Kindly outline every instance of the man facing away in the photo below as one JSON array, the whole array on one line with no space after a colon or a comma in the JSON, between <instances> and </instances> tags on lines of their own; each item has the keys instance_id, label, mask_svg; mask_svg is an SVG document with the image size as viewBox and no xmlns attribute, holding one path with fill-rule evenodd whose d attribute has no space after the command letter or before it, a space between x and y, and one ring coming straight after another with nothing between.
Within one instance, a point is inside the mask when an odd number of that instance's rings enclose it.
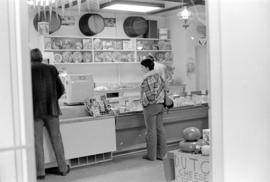
<instances>
[{"instance_id":1,"label":"man facing away","mask_svg":"<svg viewBox=\"0 0 270 182\"><path fill-rule=\"evenodd\" d=\"M57 69L52 65L43 64L42 62L43 58L40 49L32 49L31 52L32 81L33 106L34 118L34 126L35 148L36 161L37 179L44 179L45 177L44 155L43 142L43 126L45 126L48 132L50 139L55 154L59 169L58 174L64 176L69 173L69 168L65 161L64 149L61 136L59 122L59 116L61 113L60 108L58 103L58 99L63 95L64 91L64 87L58 75Z\"/></svg>"},{"instance_id":2,"label":"man facing away","mask_svg":"<svg viewBox=\"0 0 270 182\"><path fill-rule=\"evenodd\" d=\"M166 83L166 67L165 65L158 62L156 60L153 56L149 55L146 57L154 62L154 69L162 78Z\"/></svg>"}]
</instances>

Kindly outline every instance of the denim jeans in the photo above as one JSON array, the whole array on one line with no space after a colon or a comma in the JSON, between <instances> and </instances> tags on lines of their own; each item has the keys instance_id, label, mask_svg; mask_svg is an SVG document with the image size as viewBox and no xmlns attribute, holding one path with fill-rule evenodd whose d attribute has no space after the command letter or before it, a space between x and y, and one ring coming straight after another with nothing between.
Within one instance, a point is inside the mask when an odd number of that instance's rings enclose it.
<instances>
[{"instance_id":1,"label":"denim jeans","mask_svg":"<svg viewBox=\"0 0 270 182\"><path fill-rule=\"evenodd\" d=\"M163 158L167 151L166 137L165 133L165 129L163 125L163 104L152 104L145 107L143 112L144 114L144 118L147 132L146 135L147 155L151 160L155 160L157 158Z\"/></svg>"},{"instance_id":2,"label":"denim jeans","mask_svg":"<svg viewBox=\"0 0 270 182\"><path fill-rule=\"evenodd\" d=\"M67 166L65 160L64 149L62 141L62 139L59 126L59 119L58 117L46 116L48 117L44 117L41 119L35 119L34 126L35 146L36 164L37 176L41 176L45 175L44 157L43 140L43 126L45 126L48 132L50 139L55 155L58 164L59 170L59 171L64 172L67 170Z\"/></svg>"}]
</instances>

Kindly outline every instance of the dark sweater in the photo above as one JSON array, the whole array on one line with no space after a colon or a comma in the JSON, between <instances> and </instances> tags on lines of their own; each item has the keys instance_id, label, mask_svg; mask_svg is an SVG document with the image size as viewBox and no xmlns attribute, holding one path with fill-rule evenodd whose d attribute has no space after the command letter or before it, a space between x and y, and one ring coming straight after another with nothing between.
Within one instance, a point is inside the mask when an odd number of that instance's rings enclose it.
<instances>
[{"instance_id":1,"label":"dark sweater","mask_svg":"<svg viewBox=\"0 0 270 182\"><path fill-rule=\"evenodd\" d=\"M58 99L63 95L64 91L64 87L59 77L57 69L52 65L47 65L42 63L36 62L32 62L32 82L33 102L34 118L40 118L43 116L59 116L61 113L58 102Z\"/></svg>"}]
</instances>

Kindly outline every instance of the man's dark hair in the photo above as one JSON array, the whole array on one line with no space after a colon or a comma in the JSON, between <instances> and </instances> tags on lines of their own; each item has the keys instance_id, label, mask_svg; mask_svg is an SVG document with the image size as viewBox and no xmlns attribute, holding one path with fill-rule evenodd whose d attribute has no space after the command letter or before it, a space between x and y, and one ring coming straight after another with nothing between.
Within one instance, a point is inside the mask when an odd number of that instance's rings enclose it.
<instances>
[{"instance_id":1,"label":"man's dark hair","mask_svg":"<svg viewBox=\"0 0 270 182\"><path fill-rule=\"evenodd\" d=\"M37 48L33 49L32 49L30 54L31 58L31 62L42 62L43 58L41 51Z\"/></svg>"},{"instance_id":2,"label":"man's dark hair","mask_svg":"<svg viewBox=\"0 0 270 182\"><path fill-rule=\"evenodd\" d=\"M145 67L147 67L150 71L153 70L154 70L154 62L150 59L146 59L142 60L140 64Z\"/></svg>"},{"instance_id":3,"label":"man's dark hair","mask_svg":"<svg viewBox=\"0 0 270 182\"><path fill-rule=\"evenodd\" d=\"M146 59L152 59L150 60L155 61L155 59L152 55L148 55Z\"/></svg>"}]
</instances>

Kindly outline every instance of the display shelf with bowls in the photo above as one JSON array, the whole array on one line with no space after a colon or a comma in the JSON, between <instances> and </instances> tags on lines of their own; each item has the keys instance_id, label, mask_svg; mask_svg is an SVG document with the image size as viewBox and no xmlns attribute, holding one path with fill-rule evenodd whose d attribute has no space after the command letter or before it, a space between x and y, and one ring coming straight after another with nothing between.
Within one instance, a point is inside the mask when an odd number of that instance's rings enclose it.
<instances>
[{"instance_id":1,"label":"display shelf with bowls","mask_svg":"<svg viewBox=\"0 0 270 182\"><path fill-rule=\"evenodd\" d=\"M149 55L155 57L158 61L163 60L171 60L172 56L171 43L169 39L163 40L156 39L138 38L126 38L94 37L58 36L44 36L44 52L53 52L53 57L52 64L89 64L112 63L138 63Z\"/></svg>"}]
</instances>

